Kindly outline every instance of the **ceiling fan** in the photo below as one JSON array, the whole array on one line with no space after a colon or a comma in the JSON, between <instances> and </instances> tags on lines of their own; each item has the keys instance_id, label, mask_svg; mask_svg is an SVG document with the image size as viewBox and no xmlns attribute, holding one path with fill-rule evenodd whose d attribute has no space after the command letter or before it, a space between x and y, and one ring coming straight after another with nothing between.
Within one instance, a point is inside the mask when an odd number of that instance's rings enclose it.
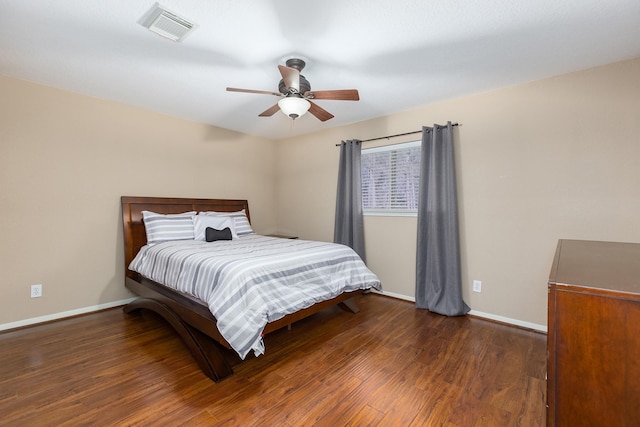
<instances>
[{"instance_id":1,"label":"ceiling fan","mask_svg":"<svg viewBox=\"0 0 640 427\"><path fill-rule=\"evenodd\" d=\"M294 120L303 115L308 111L317 118L324 122L334 117L333 115L310 100L340 100L359 101L359 92L355 89L312 91L309 81L300 73L306 64L302 59L292 58L286 61L286 66L277 65L282 77L279 83L278 92L256 90L227 87L226 91L273 95L283 98L278 103L258 115L262 117L269 117L273 115L279 110Z\"/></svg>"}]
</instances>

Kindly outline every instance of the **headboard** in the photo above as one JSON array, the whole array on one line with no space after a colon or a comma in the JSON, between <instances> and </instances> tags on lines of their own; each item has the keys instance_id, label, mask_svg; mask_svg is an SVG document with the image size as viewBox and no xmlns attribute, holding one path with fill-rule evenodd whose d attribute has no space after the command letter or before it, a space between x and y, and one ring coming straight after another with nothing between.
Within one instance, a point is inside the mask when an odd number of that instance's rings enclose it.
<instances>
[{"instance_id":1,"label":"headboard","mask_svg":"<svg viewBox=\"0 0 640 427\"><path fill-rule=\"evenodd\" d=\"M121 201L123 222L125 265L125 276L135 278L136 274L127 268L142 246L146 245L146 234L141 212L145 210L165 214L193 211L207 211L234 212L244 209L250 222L249 208L247 200L219 199L166 198L154 197L138 197L122 196Z\"/></svg>"}]
</instances>

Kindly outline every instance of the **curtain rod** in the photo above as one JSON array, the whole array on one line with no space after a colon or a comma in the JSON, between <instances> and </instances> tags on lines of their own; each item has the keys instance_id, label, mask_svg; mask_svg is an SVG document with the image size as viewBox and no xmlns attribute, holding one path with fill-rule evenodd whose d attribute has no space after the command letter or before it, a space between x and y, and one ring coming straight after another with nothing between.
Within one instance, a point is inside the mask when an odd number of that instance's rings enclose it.
<instances>
[{"instance_id":1,"label":"curtain rod","mask_svg":"<svg viewBox=\"0 0 640 427\"><path fill-rule=\"evenodd\" d=\"M398 134L380 137L363 140L359 141L362 142L367 142L379 140L392 138L409 135L414 134L422 133L422 130L418 130L420 131L415 131ZM452 126L459 126L459 124L457 123L453 123ZM336 144L336 146L341 146L341 144Z\"/></svg>"}]
</instances>

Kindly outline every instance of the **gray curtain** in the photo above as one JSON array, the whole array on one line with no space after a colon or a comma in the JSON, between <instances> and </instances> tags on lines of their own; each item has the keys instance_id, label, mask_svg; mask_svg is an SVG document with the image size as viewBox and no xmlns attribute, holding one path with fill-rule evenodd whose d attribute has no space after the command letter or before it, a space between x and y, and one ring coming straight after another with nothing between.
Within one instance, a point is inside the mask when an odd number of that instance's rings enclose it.
<instances>
[{"instance_id":1,"label":"gray curtain","mask_svg":"<svg viewBox=\"0 0 640 427\"><path fill-rule=\"evenodd\" d=\"M416 307L449 316L465 315L470 309L462 299L457 198L453 141L453 126L449 121L446 126L434 125L433 128L423 127L421 155L420 191L418 211L418 219L416 287Z\"/></svg>"},{"instance_id":2,"label":"gray curtain","mask_svg":"<svg viewBox=\"0 0 640 427\"><path fill-rule=\"evenodd\" d=\"M341 142L335 219L334 242L347 245L354 249L365 262L365 255L362 198L361 175L361 140L350 140Z\"/></svg>"}]
</instances>

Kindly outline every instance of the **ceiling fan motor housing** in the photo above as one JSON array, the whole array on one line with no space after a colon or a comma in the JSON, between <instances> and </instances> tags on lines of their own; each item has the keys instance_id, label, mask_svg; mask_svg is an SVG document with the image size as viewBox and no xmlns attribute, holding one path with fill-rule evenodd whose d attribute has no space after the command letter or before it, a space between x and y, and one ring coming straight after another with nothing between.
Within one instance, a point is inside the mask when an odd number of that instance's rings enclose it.
<instances>
[{"instance_id":1,"label":"ceiling fan motor housing","mask_svg":"<svg viewBox=\"0 0 640 427\"><path fill-rule=\"evenodd\" d=\"M311 87L309 81L302 75L300 75L299 82L300 88L298 93L303 94L311 90ZM286 96L290 94L290 88L287 87L284 81L284 79L281 79L279 83L279 92Z\"/></svg>"}]
</instances>

